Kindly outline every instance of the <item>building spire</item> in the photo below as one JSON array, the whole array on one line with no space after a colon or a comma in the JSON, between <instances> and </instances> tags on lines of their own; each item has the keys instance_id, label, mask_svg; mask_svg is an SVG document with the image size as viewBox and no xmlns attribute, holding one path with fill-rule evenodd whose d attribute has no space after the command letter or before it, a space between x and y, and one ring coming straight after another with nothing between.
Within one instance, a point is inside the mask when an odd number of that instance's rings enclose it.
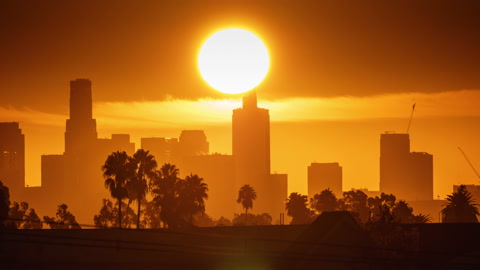
<instances>
[{"instance_id":1,"label":"building spire","mask_svg":"<svg viewBox=\"0 0 480 270\"><path fill-rule=\"evenodd\" d=\"M243 98L243 108L257 108L257 101L256 92L255 90L251 90L247 92L246 92Z\"/></svg>"}]
</instances>

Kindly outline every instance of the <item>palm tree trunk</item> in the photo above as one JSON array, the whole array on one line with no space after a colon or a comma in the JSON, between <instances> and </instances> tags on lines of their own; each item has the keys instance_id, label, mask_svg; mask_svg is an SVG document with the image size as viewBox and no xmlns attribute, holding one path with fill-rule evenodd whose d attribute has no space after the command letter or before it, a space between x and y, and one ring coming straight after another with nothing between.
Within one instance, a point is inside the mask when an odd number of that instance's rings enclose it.
<instances>
[{"instance_id":1,"label":"palm tree trunk","mask_svg":"<svg viewBox=\"0 0 480 270\"><path fill-rule=\"evenodd\" d=\"M141 199L139 196L138 200L138 204L137 217L137 229L141 228L140 227L140 219L141 211L140 213L141 209Z\"/></svg>"},{"instance_id":2,"label":"palm tree trunk","mask_svg":"<svg viewBox=\"0 0 480 270\"><path fill-rule=\"evenodd\" d=\"M245 219L245 226L247 226L247 216L248 208L246 208Z\"/></svg>"},{"instance_id":3,"label":"palm tree trunk","mask_svg":"<svg viewBox=\"0 0 480 270\"><path fill-rule=\"evenodd\" d=\"M122 228L121 224L122 218L121 203L122 203L121 199L118 200L119 204L119 226L120 230Z\"/></svg>"}]
</instances>

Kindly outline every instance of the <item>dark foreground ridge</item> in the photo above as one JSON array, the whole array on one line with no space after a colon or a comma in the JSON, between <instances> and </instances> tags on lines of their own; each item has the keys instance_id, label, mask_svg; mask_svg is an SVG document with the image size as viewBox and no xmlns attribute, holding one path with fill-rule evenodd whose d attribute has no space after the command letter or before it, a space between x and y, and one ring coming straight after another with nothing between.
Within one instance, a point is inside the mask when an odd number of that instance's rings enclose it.
<instances>
[{"instance_id":1,"label":"dark foreground ridge","mask_svg":"<svg viewBox=\"0 0 480 270\"><path fill-rule=\"evenodd\" d=\"M476 269L480 266L480 224L424 224L402 225L398 228L414 235L406 239L385 238L392 242L411 241L406 245L385 245L377 240L364 228L357 224L348 212L325 212L312 225L239 226L227 227L195 228L180 231L166 230L120 230L116 229L68 230L9 230L0 232L0 256L2 269L64 268L75 269L283 269Z\"/></svg>"}]
</instances>

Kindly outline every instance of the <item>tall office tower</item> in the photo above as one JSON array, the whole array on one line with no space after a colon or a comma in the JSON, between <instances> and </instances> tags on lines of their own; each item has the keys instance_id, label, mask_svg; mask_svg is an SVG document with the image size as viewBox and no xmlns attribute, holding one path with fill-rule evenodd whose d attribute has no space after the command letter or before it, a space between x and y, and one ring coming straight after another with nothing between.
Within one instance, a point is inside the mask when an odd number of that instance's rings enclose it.
<instances>
[{"instance_id":1,"label":"tall office tower","mask_svg":"<svg viewBox=\"0 0 480 270\"><path fill-rule=\"evenodd\" d=\"M205 155L209 153L209 143L205 134L204 130L183 130L179 138L179 156L183 157L199 155Z\"/></svg>"},{"instance_id":2,"label":"tall office tower","mask_svg":"<svg viewBox=\"0 0 480 270\"><path fill-rule=\"evenodd\" d=\"M409 179L410 183L407 183L409 186L408 192L406 198L408 200L432 200L434 195L433 194L433 155L423 152L411 152L410 155L410 160L411 164L410 166L411 178Z\"/></svg>"},{"instance_id":3,"label":"tall office tower","mask_svg":"<svg viewBox=\"0 0 480 270\"><path fill-rule=\"evenodd\" d=\"M410 153L410 145L409 134L404 134L386 133L381 135L380 148L380 191L389 194L394 194L398 199L407 200L433 200L433 156L427 153Z\"/></svg>"},{"instance_id":4,"label":"tall office tower","mask_svg":"<svg viewBox=\"0 0 480 270\"><path fill-rule=\"evenodd\" d=\"M269 110L257 107L256 93L253 91L246 94L243 100L243 107L233 110L232 123L232 153L235 160L235 176L236 190L238 191L240 187L246 184L250 185L256 190L257 196L252 211L258 213L271 212L272 207L270 182L270 135Z\"/></svg>"},{"instance_id":5,"label":"tall office tower","mask_svg":"<svg viewBox=\"0 0 480 270\"><path fill-rule=\"evenodd\" d=\"M103 183L101 168L106 157L100 158L99 153L96 126L96 120L92 118L92 96L91 81L86 79L77 79L70 82L70 118L66 120L65 145L64 159L65 169L64 187L65 195L65 201L76 214L79 219L86 220L86 217L94 215L96 211L93 210L101 203L101 199L108 195Z\"/></svg>"},{"instance_id":6,"label":"tall office tower","mask_svg":"<svg viewBox=\"0 0 480 270\"><path fill-rule=\"evenodd\" d=\"M0 181L9 188L11 198L17 198L22 193L25 186L25 140L18 122L5 122L0 124Z\"/></svg>"},{"instance_id":7,"label":"tall office tower","mask_svg":"<svg viewBox=\"0 0 480 270\"><path fill-rule=\"evenodd\" d=\"M409 169L410 145L409 134L404 134L387 133L381 134L380 149L380 191L389 194L393 194L402 199L404 199L405 192L409 187L406 186L406 181L409 177Z\"/></svg>"},{"instance_id":8,"label":"tall office tower","mask_svg":"<svg viewBox=\"0 0 480 270\"><path fill-rule=\"evenodd\" d=\"M65 146L65 154L73 154L81 152L85 152L85 150L91 150L97 138L96 124L96 120L92 118L92 98L91 81L86 79L77 79L70 82L70 119L66 119Z\"/></svg>"},{"instance_id":9,"label":"tall office tower","mask_svg":"<svg viewBox=\"0 0 480 270\"><path fill-rule=\"evenodd\" d=\"M334 193L337 198L343 197L342 180L342 167L337 163L311 163L307 170L308 174L308 197L310 198L326 189L330 189Z\"/></svg>"}]
</instances>

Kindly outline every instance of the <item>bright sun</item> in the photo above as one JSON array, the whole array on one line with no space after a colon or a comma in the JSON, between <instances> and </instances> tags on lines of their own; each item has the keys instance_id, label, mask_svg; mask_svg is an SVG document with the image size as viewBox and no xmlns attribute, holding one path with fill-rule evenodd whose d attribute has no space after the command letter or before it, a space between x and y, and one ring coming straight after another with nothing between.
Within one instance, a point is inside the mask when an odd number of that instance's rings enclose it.
<instances>
[{"instance_id":1,"label":"bright sun","mask_svg":"<svg viewBox=\"0 0 480 270\"><path fill-rule=\"evenodd\" d=\"M269 69L270 61L268 51L263 42L255 35L246 30L234 28L216 32L206 40L200 51L198 59L198 64L201 75L208 84L214 88L224 93L235 94L241 93L250 90L259 84L265 77Z\"/></svg>"}]
</instances>

